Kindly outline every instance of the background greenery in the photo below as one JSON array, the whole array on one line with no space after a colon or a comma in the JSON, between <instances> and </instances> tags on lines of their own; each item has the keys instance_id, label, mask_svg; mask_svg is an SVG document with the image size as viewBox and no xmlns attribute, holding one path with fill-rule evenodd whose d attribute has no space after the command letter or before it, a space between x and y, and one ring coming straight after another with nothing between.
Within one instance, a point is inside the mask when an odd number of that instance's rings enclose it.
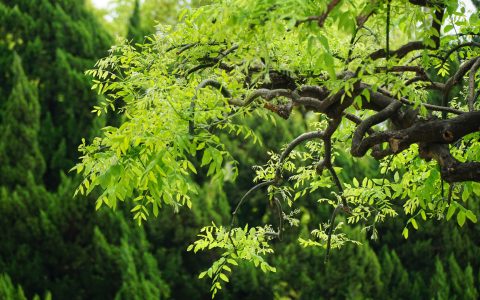
<instances>
[{"instance_id":1,"label":"background greenery","mask_svg":"<svg viewBox=\"0 0 480 300\"><path fill-rule=\"evenodd\" d=\"M78 183L76 177L67 173L77 159L77 146L83 137L92 137L103 125L119 123L118 115L96 122L90 110L100 99L90 88L92 80L84 75L115 41L115 35L124 36L136 43L143 43L145 35L154 32L155 21L174 23L181 6L174 0L145 0L141 6L138 1L126 0L111 1L114 11L102 11L83 1L63 0L3 0L0 4L0 223L0 299L210 299L209 282L197 280L197 275L216 258L187 252L185 247L194 240L199 228L212 221L226 224L235 199L250 188L253 176L251 165L267 161L267 150L277 149L305 129L305 121L299 114L287 122L278 120L277 126L248 120L249 124L262 138L262 145L246 145L239 141L223 137L233 155L239 160L239 177L235 183L209 180L200 175L195 179L200 191L197 208L192 211L176 214L168 208L161 210L159 217L139 227L132 221L128 206L114 213L109 210L94 211L95 194L89 198L72 196ZM330 212L315 203L319 195L312 195L298 201L298 226L291 227L281 242L275 242L275 254L271 263L277 267L277 273L264 274L246 264L232 275L231 282L218 297L226 299L477 299L480 291L480 225L468 222L461 229L452 222L427 222L406 241L401 235L405 222L401 217L378 228L380 238L372 240L369 233L346 227L346 233L362 242L363 246L346 246L333 254L328 264L323 263L324 252L316 247L305 249L299 246L296 236L307 236L311 227L328 219ZM242 208L241 220L256 225L274 212L258 194ZM376 171L376 164L366 159L353 164L346 159L339 163L357 178ZM478 201L470 201L470 210L479 211ZM105 19L107 13L114 17Z\"/></svg>"}]
</instances>

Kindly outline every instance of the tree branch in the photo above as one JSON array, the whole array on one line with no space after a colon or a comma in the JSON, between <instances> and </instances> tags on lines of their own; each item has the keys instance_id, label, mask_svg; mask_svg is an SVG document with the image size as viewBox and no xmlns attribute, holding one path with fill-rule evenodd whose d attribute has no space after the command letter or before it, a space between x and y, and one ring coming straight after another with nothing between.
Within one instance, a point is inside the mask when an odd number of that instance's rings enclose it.
<instances>
[{"instance_id":1,"label":"tree branch","mask_svg":"<svg viewBox=\"0 0 480 300\"><path fill-rule=\"evenodd\" d=\"M215 80L211 79L207 79L205 80L204 80L196 87L194 96L192 98L190 105L190 113L191 115L189 121L189 134L192 135L194 134L195 125L194 120L195 109L197 96L198 96L198 91L203 88L210 86L215 88L219 90L225 98L230 98L232 97L230 92L219 82Z\"/></svg>"},{"instance_id":2,"label":"tree branch","mask_svg":"<svg viewBox=\"0 0 480 300\"><path fill-rule=\"evenodd\" d=\"M475 77L478 70L480 66L480 59L477 59L470 70L469 79L469 90L468 105L469 111L473 111L474 109L475 95Z\"/></svg>"}]
</instances>

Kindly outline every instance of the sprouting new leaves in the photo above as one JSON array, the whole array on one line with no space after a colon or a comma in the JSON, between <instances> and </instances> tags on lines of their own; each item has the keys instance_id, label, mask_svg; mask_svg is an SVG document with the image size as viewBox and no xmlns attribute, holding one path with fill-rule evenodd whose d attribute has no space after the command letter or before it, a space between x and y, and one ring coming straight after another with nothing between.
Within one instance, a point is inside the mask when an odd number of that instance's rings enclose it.
<instances>
[{"instance_id":1,"label":"sprouting new leaves","mask_svg":"<svg viewBox=\"0 0 480 300\"><path fill-rule=\"evenodd\" d=\"M211 290L213 298L222 287L222 282L229 282L229 274L232 270L232 268L238 265L242 261L253 263L256 267L260 267L263 272L274 272L277 270L267 263L264 255L274 253L267 241L271 239L272 230L268 226L264 228L260 227L249 228L246 226L243 228L234 228L229 230L214 224L211 226L207 226L201 229L200 238L188 247L187 250L196 252L204 250L217 249L221 250L221 258L214 262L212 266L207 270L200 273L199 278L202 279L207 275L212 281L212 286Z\"/></svg>"}]
</instances>

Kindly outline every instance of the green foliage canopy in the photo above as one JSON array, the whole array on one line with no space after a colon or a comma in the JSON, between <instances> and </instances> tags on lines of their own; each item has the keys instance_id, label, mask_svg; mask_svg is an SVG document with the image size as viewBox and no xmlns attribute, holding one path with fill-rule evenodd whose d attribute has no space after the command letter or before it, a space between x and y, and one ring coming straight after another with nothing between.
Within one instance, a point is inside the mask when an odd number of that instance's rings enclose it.
<instances>
[{"instance_id":1,"label":"green foliage canopy","mask_svg":"<svg viewBox=\"0 0 480 300\"><path fill-rule=\"evenodd\" d=\"M208 5L195 10L184 10L180 17L183 22L176 26L158 26L158 32L139 51L127 43L112 47L109 56L99 61L94 69L86 73L97 78L93 87L108 99L93 110L99 115L118 108L127 120L120 126L103 128L103 135L81 145L82 160L74 169L85 177L77 192L86 195L99 185L103 191L95 204L98 210L103 204L115 209L119 201L133 201L134 218L140 224L151 215L156 216L165 204L177 209L195 206L190 197L198 192L194 180L197 173L232 181L237 175L237 164L219 137L219 132L226 132L253 143L259 142L253 130L240 121L246 116L256 116L264 122L273 122L272 113L287 119L298 113L314 116L306 132L271 154L268 162L255 168L255 186L244 195L232 200L238 202L228 227L213 224L204 228L196 242L188 248L194 251L218 248L222 254L212 267L200 275L213 278L212 295L219 290L238 261L246 260L266 271L276 270L265 259L265 254L273 252L269 241L282 235L282 205L293 206L296 199L320 189L335 190L328 199L319 199L319 203L331 205L333 212L330 222L313 231L311 239L299 241L304 246L321 246L328 250L353 241L341 231L341 223L335 225L336 213L346 212L348 223L364 223L376 235L375 224L400 213L410 216L402 234L408 239L410 229L418 229L420 220L455 217L461 227L467 220L477 222L476 215L463 204L470 198L480 194L480 144L479 140L480 116L475 92L478 86L476 72L480 64L478 44L474 39L479 33L479 19L475 14L467 19L457 1L308 1L262 1L228 0ZM278 226L237 226L236 214L250 195L265 191L269 200L279 210ZM368 154L381 162L379 175L341 182L342 167L336 164L340 154L349 153L355 160ZM430 103L431 91L440 91L443 97L442 103ZM398 202L404 210L393 209ZM117 108L118 98L125 102ZM431 79L434 71L439 79Z\"/></svg>"}]
</instances>

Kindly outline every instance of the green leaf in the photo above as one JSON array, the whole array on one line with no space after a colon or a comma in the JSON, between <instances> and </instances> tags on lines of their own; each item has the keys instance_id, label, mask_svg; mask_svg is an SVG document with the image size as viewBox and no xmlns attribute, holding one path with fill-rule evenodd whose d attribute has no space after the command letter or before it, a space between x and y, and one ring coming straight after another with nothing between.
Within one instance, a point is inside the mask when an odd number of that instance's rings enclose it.
<instances>
[{"instance_id":1,"label":"green leaf","mask_svg":"<svg viewBox=\"0 0 480 300\"><path fill-rule=\"evenodd\" d=\"M447 212L446 219L447 221L451 219L451 218L455 212L456 208L456 205L452 204L450 204L450 205Z\"/></svg>"},{"instance_id":2,"label":"green leaf","mask_svg":"<svg viewBox=\"0 0 480 300\"><path fill-rule=\"evenodd\" d=\"M422 210L420 211L421 215L421 216L424 221L428 219L427 218L426 214L424 210Z\"/></svg>"},{"instance_id":3,"label":"green leaf","mask_svg":"<svg viewBox=\"0 0 480 300\"><path fill-rule=\"evenodd\" d=\"M461 228L463 226L465 222L465 218L466 216L464 212L462 211L460 211L457 215L457 221Z\"/></svg>"},{"instance_id":4,"label":"green leaf","mask_svg":"<svg viewBox=\"0 0 480 300\"><path fill-rule=\"evenodd\" d=\"M227 259L227 262L231 264L232 265L238 266L238 263L233 259Z\"/></svg>"},{"instance_id":5,"label":"green leaf","mask_svg":"<svg viewBox=\"0 0 480 300\"><path fill-rule=\"evenodd\" d=\"M319 35L318 37L320 42L324 48L327 52L331 52L330 51L329 43L327 39L324 35Z\"/></svg>"},{"instance_id":6,"label":"green leaf","mask_svg":"<svg viewBox=\"0 0 480 300\"><path fill-rule=\"evenodd\" d=\"M201 165L202 167L208 164L212 159L211 152L211 148L207 148L204 152L204 156L203 154Z\"/></svg>"},{"instance_id":7,"label":"green leaf","mask_svg":"<svg viewBox=\"0 0 480 300\"><path fill-rule=\"evenodd\" d=\"M453 29L454 28L453 25L446 25L444 28L444 32L447 33Z\"/></svg>"},{"instance_id":8,"label":"green leaf","mask_svg":"<svg viewBox=\"0 0 480 300\"><path fill-rule=\"evenodd\" d=\"M102 205L102 201L101 198L99 198L96 200L96 204L95 209L98 210L99 210Z\"/></svg>"},{"instance_id":9,"label":"green leaf","mask_svg":"<svg viewBox=\"0 0 480 300\"><path fill-rule=\"evenodd\" d=\"M143 205L140 204L136 205L132 210L131 208L131 212L134 212L139 210L143 207L141 206Z\"/></svg>"},{"instance_id":10,"label":"green leaf","mask_svg":"<svg viewBox=\"0 0 480 300\"><path fill-rule=\"evenodd\" d=\"M352 182L355 187L359 187L359 183L357 179L354 177L352 181Z\"/></svg>"},{"instance_id":11,"label":"green leaf","mask_svg":"<svg viewBox=\"0 0 480 300\"><path fill-rule=\"evenodd\" d=\"M409 232L408 228L405 227L402 232L403 237L406 239L408 239L409 233Z\"/></svg>"},{"instance_id":12,"label":"green leaf","mask_svg":"<svg viewBox=\"0 0 480 300\"><path fill-rule=\"evenodd\" d=\"M414 229L418 230L418 225L415 219L411 219L411 223L414 228Z\"/></svg>"},{"instance_id":13,"label":"green leaf","mask_svg":"<svg viewBox=\"0 0 480 300\"><path fill-rule=\"evenodd\" d=\"M201 272L198 277L200 279L204 278L207 274L207 271L203 271L205 272Z\"/></svg>"},{"instance_id":14,"label":"green leaf","mask_svg":"<svg viewBox=\"0 0 480 300\"><path fill-rule=\"evenodd\" d=\"M156 202L155 200L152 204L153 206L153 213L155 217L158 217L159 212L159 208L157 203Z\"/></svg>"},{"instance_id":15,"label":"green leaf","mask_svg":"<svg viewBox=\"0 0 480 300\"><path fill-rule=\"evenodd\" d=\"M467 210L465 213L466 217L474 223L477 223L477 218L475 214L470 210Z\"/></svg>"},{"instance_id":16,"label":"green leaf","mask_svg":"<svg viewBox=\"0 0 480 300\"><path fill-rule=\"evenodd\" d=\"M223 265L223 267L222 268L227 271L230 272L232 272L231 268L227 265Z\"/></svg>"},{"instance_id":17,"label":"green leaf","mask_svg":"<svg viewBox=\"0 0 480 300\"><path fill-rule=\"evenodd\" d=\"M227 282L229 282L229 280L227 276L223 273L220 273L219 277L224 281Z\"/></svg>"}]
</instances>

